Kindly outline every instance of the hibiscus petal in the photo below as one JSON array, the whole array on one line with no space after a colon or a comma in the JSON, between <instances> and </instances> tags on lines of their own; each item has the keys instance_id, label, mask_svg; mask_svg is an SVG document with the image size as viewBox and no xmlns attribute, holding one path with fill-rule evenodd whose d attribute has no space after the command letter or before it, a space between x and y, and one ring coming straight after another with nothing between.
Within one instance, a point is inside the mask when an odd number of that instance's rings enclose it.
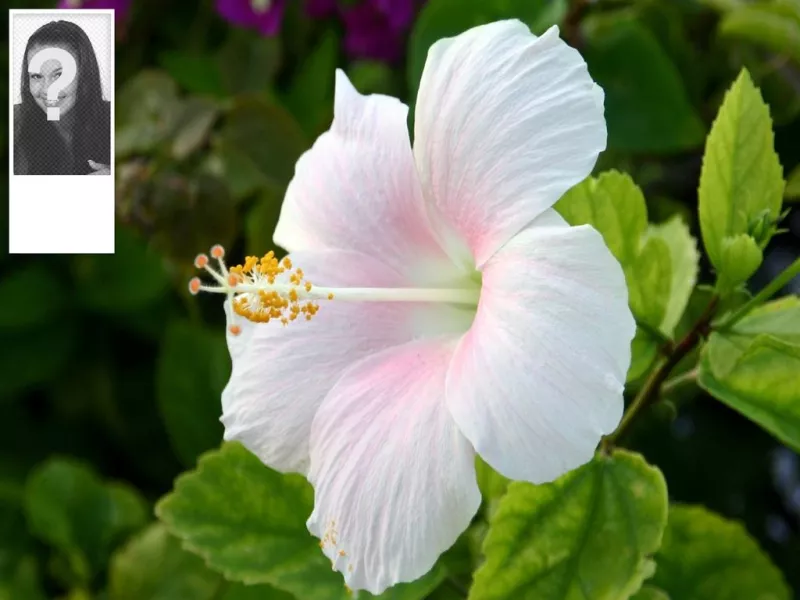
<instances>
[{"instance_id":1,"label":"hibiscus petal","mask_svg":"<svg viewBox=\"0 0 800 600\"><path fill-rule=\"evenodd\" d=\"M361 361L345 374L322 404L312 426L310 480L315 490L315 508L307 523L310 531L322 540L321 546L336 570L343 572L347 586L378 594L395 583L417 579L430 570L440 554L452 545L469 524L482 500L476 482L473 448L457 429L443 402L445 375L455 342L424 340L394 348Z\"/></svg>"},{"instance_id":2,"label":"hibiscus petal","mask_svg":"<svg viewBox=\"0 0 800 600\"><path fill-rule=\"evenodd\" d=\"M520 21L503 21L471 29L457 37L439 41L431 47L421 81L416 108L414 155L428 200L439 209L442 219L464 239L479 267L503 244L553 204L571 187L589 175L606 142L602 90L593 82L579 53L559 39L557 26L537 38ZM442 240L452 239L452 233L440 232Z\"/></svg>"},{"instance_id":3,"label":"hibiscus petal","mask_svg":"<svg viewBox=\"0 0 800 600\"><path fill-rule=\"evenodd\" d=\"M274 242L292 252L303 250L343 249L381 256L382 260L418 283L437 281L436 274L442 270L453 270L430 228L410 145L407 123L408 108L396 99L380 95L361 96L355 89L341 70L336 73L335 115L332 125L298 161L294 178L288 188L274 236Z\"/></svg>"},{"instance_id":4,"label":"hibiscus petal","mask_svg":"<svg viewBox=\"0 0 800 600\"><path fill-rule=\"evenodd\" d=\"M345 369L369 354L410 341L423 330L436 333L463 332L470 326L461 311L439 304L362 302L320 301L320 310L309 322L301 319L284 327L277 322L255 324L236 315L235 322L241 329L239 336L227 335L232 362L232 375L222 395L222 421L225 426L225 440L239 440L266 464L280 471L305 473L308 465L308 441L312 420L321 402ZM317 285L394 287L403 285L405 281L399 274L371 257L352 252L326 251L322 252L300 252L290 255L294 264L303 268L306 278Z\"/></svg>"},{"instance_id":5,"label":"hibiscus petal","mask_svg":"<svg viewBox=\"0 0 800 600\"><path fill-rule=\"evenodd\" d=\"M473 326L456 349L447 378L447 405L462 432L490 465L507 477L539 483L549 481L590 460L601 436L614 430L621 417L623 405L622 394L635 326L627 301L627 291L622 269L605 245L599 233L589 226L570 227L551 208L497 252L485 265L481 298Z\"/></svg>"}]
</instances>

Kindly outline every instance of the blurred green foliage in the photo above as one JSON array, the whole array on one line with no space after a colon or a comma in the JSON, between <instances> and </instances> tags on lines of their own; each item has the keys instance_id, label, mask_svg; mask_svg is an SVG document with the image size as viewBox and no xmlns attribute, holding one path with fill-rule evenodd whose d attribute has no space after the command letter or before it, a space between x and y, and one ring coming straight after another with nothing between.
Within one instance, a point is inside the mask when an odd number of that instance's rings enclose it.
<instances>
[{"instance_id":1,"label":"blurred green foliage","mask_svg":"<svg viewBox=\"0 0 800 600\"><path fill-rule=\"evenodd\" d=\"M731 273L730 288L747 279L776 247L798 254L797 230L765 242L774 232L782 198L774 176L783 168L786 201L800 199L800 3L796 0L427 0L408 38L405 59L397 64L348 59L341 50L342 26L332 20L313 21L292 9L277 39L233 28L217 17L210 2L134 0L130 17L118 27L116 121L118 229L114 256L0 256L0 408L4 413L0 445L0 599L224 600L345 598L340 577L332 575L303 523L312 508L308 485L264 468L238 445L220 445L219 401L230 367L223 332L223 312L215 298L191 298L186 287L194 255L219 241L235 256L269 251L282 197L297 160L332 119L334 68L343 68L360 91L395 94L412 106L427 51L435 40L495 19L517 17L538 33L557 23L566 39L583 53L592 75L605 90L610 144L596 170L620 169L577 186L560 205L570 222L594 224L625 267L639 326L629 380L635 388L656 361L663 339L681 336L711 292L694 286L695 280L712 282L714 268ZM796 302L778 300L755 311L726 332L714 333L701 358L699 383L725 403L712 403L696 388L669 394L681 413L663 401L630 443L663 472L674 501L702 504L724 516L683 506L672 507L654 579L635 599L754 598L755 590L785 597L779 569L794 590L800 590L800 468L797 456L741 415L753 420L795 451L800 447ZM578 591L582 577L594 577L603 591L614 586L607 569L580 562L583 549L599 553L607 538L567 514L577 494L588 494L609 517L604 536L628 536L625 512L661 519L666 508L624 480L628 470L639 470L656 487L662 474L632 453L620 453L536 491L511 485L484 465L478 470L488 515L496 515L499 525L485 540L486 563L477 572L472 598L500 598L503 590L487 583L493 576L549 599L550 589ZM552 522L573 570L534 581L535 549L519 569L504 560L497 538L520 536L520 530L502 531L523 495L544 494L568 515ZM423 580L391 590L382 597L400 600L462 598L479 563L487 525L480 519ZM641 529L628 559L639 569L650 568L658 536ZM770 190L769 210L738 210L766 187ZM752 585L714 575L723 569L755 573ZM704 542L712 538L731 553L710 559ZM531 528L541 518L528 502L521 505ZM741 305L750 296L740 289L722 313ZM704 242L708 258L700 258L690 233ZM737 218L721 219L722 206L737 206ZM708 531L700 539L685 532L689 523ZM695 353L677 368L687 370L698 360Z\"/></svg>"}]
</instances>

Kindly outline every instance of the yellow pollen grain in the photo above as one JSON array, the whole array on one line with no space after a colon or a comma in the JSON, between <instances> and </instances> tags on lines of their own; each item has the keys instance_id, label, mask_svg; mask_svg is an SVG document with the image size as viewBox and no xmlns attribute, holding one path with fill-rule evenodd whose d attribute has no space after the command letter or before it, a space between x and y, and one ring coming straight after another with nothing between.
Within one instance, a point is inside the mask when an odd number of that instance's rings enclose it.
<instances>
[{"instance_id":1,"label":"yellow pollen grain","mask_svg":"<svg viewBox=\"0 0 800 600\"><path fill-rule=\"evenodd\" d=\"M329 293L328 296L328 300L332 300L334 299L334 295L333 293Z\"/></svg>"},{"instance_id":2,"label":"yellow pollen grain","mask_svg":"<svg viewBox=\"0 0 800 600\"><path fill-rule=\"evenodd\" d=\"M346 552L345 551L340 549L338 552L338 554L340 557L344 557L346 556Z\"/></svg>"},{"instance_id":3,"label":"yellow pollen grain","mask_svg":"<svg viewBox=\"0 0 800 600\"><path fill-rule=\"evenodd\" d=\"M231 266L226 275L226 282L233 297L232 308L234 313L250 321L258 323L268 323L272 320L280 320L284 327L302 315L309 321L318 311L320 306L310 301L301 301L301 296L304 292L310 292L313 286L311 282L305 280L303 269L294 267L290 258L277 259L273 250L261 256L246 256L242 264ZM277 291L270 288L282 274L292 285L287 291ZM199 290L201 283L190 282L190 291ZM243 292L240 287L256 287L255 291ZM214 257L222 251L216 247L211 251ZM283 290L288 289L283 279L282 286ZM333 299L332 292L327 298Z\"/></svg>"}]
</instances>

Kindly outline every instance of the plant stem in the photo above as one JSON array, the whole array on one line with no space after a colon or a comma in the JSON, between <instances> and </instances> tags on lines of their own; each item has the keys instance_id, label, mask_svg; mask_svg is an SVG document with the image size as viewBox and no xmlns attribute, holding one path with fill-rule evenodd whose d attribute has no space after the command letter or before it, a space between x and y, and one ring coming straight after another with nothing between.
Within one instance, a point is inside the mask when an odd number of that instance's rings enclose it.
<instances>
[{"instance_id":1,"label":"plant stem","mask_svg":"<svg viewBox=\"0 0 800 600\"><path fill-rule=\"evenodd\" d=\"M673 393L678 389L684 385L696 382L698 374L697 368L694 368L680 375L678 375L664 382L661 389L661 395L664 396Z\"/></svg>"},{"instance_id":2,"label":"plant stem","mask_svg":"<svg viewBox=\"0 0 800 600\"><path fill-rule=\"evenodd\" d=\"M795 277L800 273L800 258L798 258L751 299L732 314L718 322L712 324L712 328L716 330L721 330L728 329L745 316L752 310L770 298L779 291Z\"/></svg>"},{"instance_id":3,"label":"plant stem","mask_svg":"<svg viewBox=\"0 0 800 600\"><path fill-rule=\"evenodd\" d=\"M708 333L709 325L718 305L719 298L714 295L702 314L687 334L673 347L671 352L659 361L656 367L651 373L626 411L616 431L604 439L602 445L604 449L608 449L618 443L629 431L632 425L641 413L660 397L662 385L666 382L673 368L687 355L691 352L702 338Z\"/></svg>"}]
</instances>

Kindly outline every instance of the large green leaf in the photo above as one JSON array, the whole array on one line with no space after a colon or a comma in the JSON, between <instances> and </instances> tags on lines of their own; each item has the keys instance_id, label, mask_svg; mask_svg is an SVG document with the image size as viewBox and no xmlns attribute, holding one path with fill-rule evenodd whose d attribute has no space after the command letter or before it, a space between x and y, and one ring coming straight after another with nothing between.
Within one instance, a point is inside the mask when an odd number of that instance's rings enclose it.
<instances>
[{"instance_id":1,"label":"large green leaf","mask_svg":"<svg viewBox=\"0 0 800 600\"><path fill-rule=\"evenodd\" d=\"M595 178L589 178L566 193L554 207L572 225L590 224L600 232L609 248L622 265L629 289L629 302L637 320L651 331L639 330L632 344L633 359L628 375L628 380L634 380L643 375L653 360L658 349L659 339L652 334L657 331L666 336L671 336L686 307L693 287L696 281L699 256L695 239L690 234L687 226L677 216L662 225L648 225L646 204L642 192L629 176L615 171L607 171Z\"/></svg>"},{"instance_id":2,"label":"large green leaf","mask_svg":"<svg viewBox=\"0 0 800 600\"><path fill-rule=\"evenodd\" d=\"M134 154L151 152L170 135L175 125L180 109L176 82L168 75L160 71L145 70L140 72L124 84L117 95L116 118L115 155L119 158Z\"/></svg>"},{"instance_id":3,"label":"large green leaf","mask_svg":"<svg viewBox=\"0 0 800 600\"><path fill-rule=\"evenodd\" d=\"M473 27L504 19L516 18L528 25L537 34L543 33L549 26L560 23L566 15L568 3L564 0L429 0L422 9L415 23L409 40L408 79L409 87L414 94L417 90L430 46L440 39L455 36Z\"/></svg>"},{"instance_id":4,"label":"large green leaf","mask_svg":"<svg viewBox=\"0 0 800 600\"><path fill-rule=\"evenodd\" d=\"M700 507L674 506L670 508L668 524L661 547L655 557L657 568L652 583L666 592L670 598L682 600L789 600L791 595L780 572L771 562L755 541L739 523L726 520Z\"/></svg>"},{"instance_id":5,"label":"large green leaf","mask_svg":"<svg viewBox=\"0 0 800 600\"><path fill-rule=\"evenodd\" d=\"M654 565L649 557L659 547L667 516L667 493L665 481L659 470L649 465L638 455L619 450L610 456L598 455L592 461L549 484L536 486L525 483L513 483L490 522L490 528L484 544L486 563L477 571L469 597L473 600L505 599L509 598L539 600L574 598L616 599L630 597L653 572Z\"/></svg>"},{"instance_id":6,"label":"large green leaf","mask_svg":"<svg viewBox=\"0 0 800 600\"><path fill-rule=\"evenodd\" d=\"M743 70L725 97L707 140L699 186L699 212L702 235L706 250L714 266L721 271L726 267L726 253L732 242L725 243L726 238L742 234L752 235L754 226L765 218L776 220L780 211L784 185L781 166L774 148L772 126L768 108L746 70ZM762 231L757 236L756 242L762 249L770 237Z\"/></svg>"},{"instance_id":7,"label":"large green leaf","mask_svg":"<svg viewBox=\"0 0 800 600\"><path fill-rule=\"evenodd\" d=\"M163 525L157 524L151 526L114 554L110 565L108 600L179 600L184 598L195 600L213 600L223 582L220 575L206 567L201 558L182 549L178 541L167 533Z\"/></svg>"},{"instance_id":8,"label":"large green leaf","mask_svg":"<svg viewBox=\"0 0 800 600\"><path fill-rule=\"evenodd\" d=\"M670 261L671 283L665 312L660 329L665 333L669 335L673 334L678 323L684 313L697 280L699 257L696 240L691 234L687 225L678 215L662 224L652 225L648 228L648 235L663 240L669 248Z\"/></svg>"},{"instance_id":9,"label":"large green leaf","mask_svg":"<svg viewBox=\"0 0 800 600\"><path fill-rule=\"evenodd\" d=\"M231 443L201 457L197 469L176 479L175 490L157 504L156 513L174 535L182 539L186 548L201 555L209 566L225 575L227 579L248 584L266 583L291 593L299 600L345 600L349 597L340 574L333 572L328 561L319 549L318 541L309 534L305 523L313 508L313 491L305 479L297 475L282 475L266 467L253 455L238 444ZM441 568L436 569L415 583L398 585L380 597L395 600L418 600L425 597L445 576Z\"/></svg>"},{"instance_id":10,"label":"large green leaf","mask_svg":"<svg viewBox=\"0 0 800 600\"><path fill-rule=\"evenodd\" d=\"M156 377L157 397L161 413L175 451L184 464L193 465L202 452L218 446L222 438L223 429L219 419L221 412L221 394L230 373L230 363L223 333L214 333L187 322L175 321L170 324L163 339L159 357Z\"/></svg>"},{"instance_id":11,"label":"large green leaf","mask_svg":"<svg viewBox=\"0 0 800 600\"><path fill-rule=\"evenodd\" d=\"M340 40L335 31L331 30L324 34L316 47L300 64L284 97L284 102L308 136L316 137L325 126L330 123L333 113L334 85L335 72L339 59Z\"/></svg>"},{"instance_id":12,"label":"large green leaf","mask_svg":"<svg viewBox=\"0 0 800 600\"><path fill-rule=\"evenodd\" d=\"M605 242L616 258L625 266L635 263L641 249L642 238L647 229L647 209L643 193L629 175L612 170L587 179L570 189L555 205L555 209L572 225L590 224L602 234Z\"/></svg>"},{"instance_id":13,"label":"large green leaf","mask_svg":"<svg viewBox=\"0 0 800 600\"><path fill-rule=\"evenodd\" d=\"M34 535L54 547L66 560L72 577L84 585L104 569L112 549L129 534L145 524L148 511L143 500L134 489L120 483L104 483L87 467L71 460L51 459L32 472L26 484L25 499L25 510L29 526Z\"/></svg>"},{"instance_id":14,"label":"large green leaf","mask_svg":"<svg viewBox=\"0 0 800 600\"><path fill-rule=\"evenodd\" d=\"M646 584L641 590L631 597L631 600L670 600L669 596L661 589Z\"/></svg>"},{"instance_id":15,"label":"large green leaf","mask_svg":"<svg viewBox=\"0 0 800 600\"><path fill-rule=\"evenodd\" d=\"M697 147L702 144L706 128L690 103L679 72L651 32L627 11L614 11L587 17L582 24L586 41L584 53L591 74L605 91L605 113L608 124L609 147L620 151L637 152L671 153Z\"/></svg>"},{"instance_id":16,"label":"large green leaf","mask_svg":"<svg viewBox=\"0 0 800 600\"><path fill-rule=\"evenodd\" d=\"M263 96L252 94L236 97L215 142L221 157L225 158L224 171L228 179L235 170L246 168L258 176L260 185L286 186L293 176L296 161L307 148L305 137L300 127L291 114L274 102ZM243 161L247 166L231 165L229 161Z\"/></svg>"},{"instance_id":17,"label":"large green leaf","mask_svg":"<svg viewBox=\"0 0 800 600\"><path fill-rule=\"evenodd\" d=\"M790 446L800 450L800 388L797 384L797 375L800 371L800 299L793 296L774 301L756 309L728 330L712 334L703 352L697 381L710 394L757 423Z\"/></svg>"}]
</instances>

